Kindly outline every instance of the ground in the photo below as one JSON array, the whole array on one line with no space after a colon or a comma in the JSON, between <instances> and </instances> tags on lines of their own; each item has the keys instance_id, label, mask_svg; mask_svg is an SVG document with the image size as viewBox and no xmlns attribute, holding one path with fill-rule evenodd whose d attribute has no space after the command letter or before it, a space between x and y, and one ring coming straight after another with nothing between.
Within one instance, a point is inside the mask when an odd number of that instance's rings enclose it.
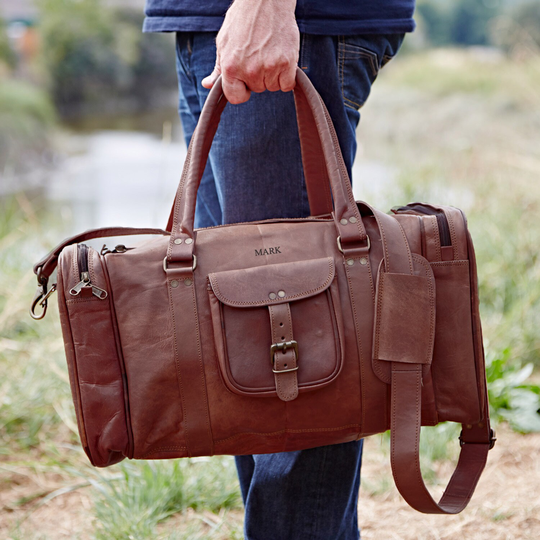
<instances>
[{"instance_id":1,"label":"ground","mask_svg":"<svg viewBox=\"0 0 540 540\"><path fill-rule=\"evenodd\" d=\"M497 431L498 441L489 455L488 463L469 506L458 516L426 516L411 509L399 495L392 481L389 459L378 435L366 440L364 453L363 484L360 492L359 517L363 540L452 540L456 538L471 540L537 540L540 536L540 434L518 435L502 424ZM19 474L4 478L0 493L0 538L10 538L8 532L17 519L29 514L22 530L39 531L43 538L58 540L76 538L83 540L92 538L93 518L91 511L92 503L87 487L58 496L33 511L40 503L40 498L25 505L14 505L21 498L66 487L58 477L46 475L40 476ZM187 531L195 525L198 530L192 537L188 531L184 539L229 539L231 530L236 531L241 528L242 512L237 510L215 514L208 511L196 512L190 509L160 524L160 534ZM453 463L446 461L434 467L441 479L447 479L453 470Z\"/></svg>"}]
</instances>

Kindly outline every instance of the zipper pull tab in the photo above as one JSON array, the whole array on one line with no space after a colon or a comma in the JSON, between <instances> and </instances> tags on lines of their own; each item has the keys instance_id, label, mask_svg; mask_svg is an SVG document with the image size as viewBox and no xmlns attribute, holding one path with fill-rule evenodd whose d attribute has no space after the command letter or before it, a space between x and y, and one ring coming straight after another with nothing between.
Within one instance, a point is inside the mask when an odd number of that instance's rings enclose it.
<instances>
[{"instance_id":1,"label":"zipper pull tab","mask_svg":"<svg viewBox=\"0 0 540 540\"><path fill-rule=\"evenodd\" d=\"M90 279L89 272L81 272L81 281L78 283L69 291L71 295L76 296L79 294L82 288L88 286L90 283Z\"/></svg>"},{"instance_id":2,"label":"zipper pull tab","mask_svg":"<svg viewBox=\"0 0 540 540\"><path fill-rule=\"evenodd\" d=\"M107 291L104 290L94 285L91 285L92 289L92 293L97 297L102 300L107 298L108 294Z\"/></svg>"}]
</instances>

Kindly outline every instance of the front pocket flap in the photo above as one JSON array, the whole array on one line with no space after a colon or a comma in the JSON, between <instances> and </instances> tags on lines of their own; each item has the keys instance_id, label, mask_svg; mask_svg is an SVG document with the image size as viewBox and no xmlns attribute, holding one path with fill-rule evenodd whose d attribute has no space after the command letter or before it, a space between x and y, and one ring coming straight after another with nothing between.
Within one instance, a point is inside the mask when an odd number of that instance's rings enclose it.
<instances>
[{"instance_id":1,"label":"front pocket flap","mask_svg":"<svg viewBox=\"0 0 540 540\"><path fill-rule=\"evenodd\" d=\"M253 268L233 270L209 274L209 279L213 292L222 303L234 307L251 307L264 306L302 299L318 294L328 288L334 279L335 268L333 258L329 257L319 259L273 264Z\"/></svg>"}]
</instances>

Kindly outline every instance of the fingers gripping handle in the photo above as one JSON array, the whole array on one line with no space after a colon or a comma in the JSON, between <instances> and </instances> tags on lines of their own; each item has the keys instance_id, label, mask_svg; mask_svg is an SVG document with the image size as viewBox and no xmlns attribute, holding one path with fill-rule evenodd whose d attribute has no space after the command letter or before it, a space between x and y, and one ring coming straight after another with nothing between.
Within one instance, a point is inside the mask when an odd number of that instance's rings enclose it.
<instances>
[{"instance_id":1,"label":"fingers gripping handle","mask_svg":"<svg viewBox=\"0 0 540 540\"><path fill-rule=\"evenodd\" d=\"M302 125L315 125L317 132L317 138L321 147L334 201L334 218L339 235L348 242L365 242L366 233L352 193L352 188L342 161L341 151L329 116L320 97L306 75L298 67L296 77L296 86L294 92L298 115L303 118L309 114L309 120ZM191 140L182 176L176 196L171 238L167 256L169 262L192 261L193 242L184 242L188 238L193 239L193 226L197 192L208 157L211 144L219 123L220 116L227 102L222 90L221 79L218 79L209 93L197 126ZM301 131L302 145L305 149L310 143L306 133ZM317 181L312 178L307 177L306 182Z\"/></svg>"}]
</instances>

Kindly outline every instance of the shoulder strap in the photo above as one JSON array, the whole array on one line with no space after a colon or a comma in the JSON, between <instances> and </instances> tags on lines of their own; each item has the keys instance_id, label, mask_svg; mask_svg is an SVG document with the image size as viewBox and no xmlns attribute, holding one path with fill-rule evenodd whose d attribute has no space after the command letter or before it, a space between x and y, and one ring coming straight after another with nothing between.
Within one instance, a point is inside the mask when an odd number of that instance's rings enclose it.
<instances>
[{"instance_id":1,"label":"shoulder strap","mask_svg":"<svg viewBox=\"0 0 540 540\"><path fill-rule=\"evenodd\" d=\"M465 508L470 500L486 463L488 451L493 447L495 441L494 433L490 428L488 416L477 425L464 426L460 437L461 451L456 469L439 503L432 498L424 483L420 469L419 450L421 415L421 400L422 372L420 364L407 364L392 362L391 400L391 464L396 487L409 505L420 512L434 514L457 514Z\"/></svg>"},{"instance_id":2,"label":"shoulder strap","mask_svg":"<svg viewBox=\"0 0 540 540\"><path fill-rule=\"evenodd\" d=\"M483 379L484 390L481 394L483 420L475 425L464 425L460 436L461 452L456 469L439 503L432 498L423 480L420 467L419 447L421 422L423 359L418 357L417 362L411 361L410 355L402 361L383 362L390 365L391 403L391 462L394 479L400 493L411 507L423 513L440 514L455 514L460 512L468 505L487 460L488 451L493 447L495 441L494 434L490 427L488 398ZM381 239L384 247L386 271L404 275L413 274L406 237L398 221L373 209L381 235ZM474 252L470 243L469 256L471 262L472 290L477 291ZM478 320L475 324L475 334L481 344L481 333ZM399 343L394 349L403 351L404 343ZM476 354L484 355L480 347ZM473 303L473 310L477 310L477 304ZM409 352L417 349L409 347ZM396 340L400 337L392 335Z\"/></svg>"},{"instance_id":3,"label":"shoulder strap","mask_svg":"<svg viewBox=\"0 0 540 540\"><path fill-rule=\"evenodd\" d=\"M31 316L35 319L40 319L44 317L47 309L47 302L49 297L57 289L55 284L48 291L47 288L49 278L56 268L61 251L66 247L70 245L92 239L103 237L138 235L170 235L170 233L161 229L147 228L112 227L104 228L88 230L80 234L70 237L59 244L54 248L42 259L34 265L33 270L37 277L38 284L38 288L33 300L30 310ZM42 309L40 313L36 313L38 304Z\"/></svg>"},{"instance_id":4,"label":"shoulder strap","mask_svg":"<svg viewBox=\"0 0 540 540\"><path fill-rule=\"evenodd\" d=\"M63 241L54 248L42 259L34 265L33 270L38 277L38 282L40 277L48 279L56 267L60 253L67 246L84 241L104 237L142 235L171 235L168 231L155 228L140 228L118 227L109 227L107 228L92 229L71 237Z\"/></svg>"}]
</instances>

